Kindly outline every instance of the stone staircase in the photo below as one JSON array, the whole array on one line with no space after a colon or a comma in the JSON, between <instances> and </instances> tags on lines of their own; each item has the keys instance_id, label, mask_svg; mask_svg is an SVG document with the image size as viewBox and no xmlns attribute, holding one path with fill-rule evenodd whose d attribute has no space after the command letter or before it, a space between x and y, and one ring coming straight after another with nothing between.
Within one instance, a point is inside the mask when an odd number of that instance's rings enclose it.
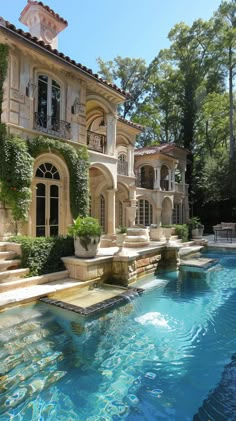
<instances>
[{"instance_id":1,"label":"stone staircase","mask_svg":"<svg viewBox=\"0 0 236 421\"><path fill-rule=\"evenodd\" d=\"M29 269L25 268L19 268L20 264L20 258L21 252L20 245L14 243L4 242L0 242L0 311L9 307L36 300L42 297L47 297L58 292L70 290L74 288L83 287L90 285L91 281L87 282L83 282L70 278L67 270L39 276L27 277L29 273Z\"/></svg>"}]
</instances>

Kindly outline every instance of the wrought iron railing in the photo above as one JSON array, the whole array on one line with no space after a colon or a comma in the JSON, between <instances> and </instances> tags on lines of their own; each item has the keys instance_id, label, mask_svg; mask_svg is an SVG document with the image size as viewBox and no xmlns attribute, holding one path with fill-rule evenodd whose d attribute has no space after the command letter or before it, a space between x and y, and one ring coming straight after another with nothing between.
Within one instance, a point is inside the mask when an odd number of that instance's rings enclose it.
<instances>
[{"instance_id":1,"label":"wrought iron railing","mask_svg":"<svg viewBox=\"0 0 236 421\"><path fill-rule=\"evenodd\" d=\"M128 163L129 162L125 161L118 160L118 165L117 170L119 175L128 175Z\"/></svg>"},{"instance_id":2,"label":"wrought iron railing","mask_svg":"<svg viewBox=\"0 0 236 421\"><path fill-rule=\"evenodd\" d=\"M55 117L49 116L46 115L41 113L35 112L34 115L34 127L35 129L48 134L54 135L58 137L69 139L70 139L71 135L71 124L68 122L61 120L56 119Z\"/></svg>"},{"instance_id":3,"label":"wrought iron railing","mask_svg":"<svg viewBox=\"0 0 236 421\"><path fill-rule=\"evenodd\" d=\"M136 186L139 187L153 190L154 187L153 180L152 178L142 176L140 173L138 177L136 177Z\"/></svg>"},{"instance_id":4,"label":"wrought iron railing","mask_svg":"<svg viewBox=\"0 0 236 421\"><path fill-rule=\"evenodd\" d=\"M98 152L105 153L106 136L101 134L90 131L87 131L87 143L88 149L94 150Z\"/></svg>"},{"instance_id":5,"label":"wrought iron railing","mask_svg":"<svg viewBox=\"0 0 236 421\"><path fill-rule=\"evenodd\" d=\"M161 180L160 182L160 186L161 190L168 191L169 189L169 181L167 180Z\"/></svg>"}]
</instances>

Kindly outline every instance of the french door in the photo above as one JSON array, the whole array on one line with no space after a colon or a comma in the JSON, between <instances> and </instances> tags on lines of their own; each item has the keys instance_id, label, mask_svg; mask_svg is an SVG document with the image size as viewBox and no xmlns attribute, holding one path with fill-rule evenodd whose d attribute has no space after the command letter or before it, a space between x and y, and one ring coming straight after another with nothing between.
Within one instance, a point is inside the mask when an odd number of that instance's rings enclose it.
<instances>
[{"instance_id":1,"label":"french door","mask_svg":"<svg viewBox=\"0 0 236 421\"><path fill-rule=\"evenodd\" d=\"M42 180L44 181L36 184L36 237L47 236L57 236L59 233L59 199L60 201L59 192L59 183L55 182L55 180Z\"/></svg>"}]
</instances>

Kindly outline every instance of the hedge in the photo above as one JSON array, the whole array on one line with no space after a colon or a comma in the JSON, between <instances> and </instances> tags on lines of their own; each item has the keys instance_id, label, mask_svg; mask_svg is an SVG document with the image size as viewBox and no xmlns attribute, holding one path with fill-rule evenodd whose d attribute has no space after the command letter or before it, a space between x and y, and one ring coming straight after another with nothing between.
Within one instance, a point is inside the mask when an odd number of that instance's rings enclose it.
<instances>
[{"instance_id":1,"label":"hedge","mask_svg":"<svg viewBox=\"0 0 236 421\"><path fill-rule=\"evenodd\" d=\"M41 275L55 272L65 270L61 257L74 255L74 242L73 237L69 236L63 237L64 236L54 237L38 237L14 236L16 237L11 237L10 241L15 242L21 245L22 252L21 261L21 268L30 268L29 276Z\"/></svg>"}]
</instances>

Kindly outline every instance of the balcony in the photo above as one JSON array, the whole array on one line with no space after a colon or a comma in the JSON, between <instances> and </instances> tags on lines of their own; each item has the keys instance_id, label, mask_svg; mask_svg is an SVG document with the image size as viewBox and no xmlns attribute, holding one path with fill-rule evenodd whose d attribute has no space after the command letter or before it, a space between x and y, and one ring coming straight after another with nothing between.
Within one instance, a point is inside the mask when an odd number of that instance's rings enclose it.
<instances>
[{"instance_id":1,"label":"balcony","mask_svg":"<svg viewBox=\"0 0 236 421\"><path fill-rule=\"evenodd\" d=\"M117 167L118 175L123 175L128 176L128 162L126 161L118 160L118 165Z\"/></svg>"},{"instance_id":2,"label":"balcony","mask_svg":"<svg viewBox=\"0 0 236 421\"><path fill-rule=\"evenodd\" d=\"M152 178L144 177L140 175L138 175L140 176L136 178L136 186L139 187L147 189L149 189L153 190L154 186L153 185L153 180Z\"/></svg>"},{"instance_id":3,"label":"balcony","mask_svg":"<svg viewBox=\"0 0 236 421\"><path fill-rule=\"evenodd\" d=\"M69 139L71 138L71 124L68 122L61 120L57 120L55 117L49 116L35 112L34 115L34 129L45 133L51 135L62 138Z\"/></svg>"},{"instance_id":4,"label":"balcony","mask_svg":"<svg viewBox=\"0 0 236 421\"><path fill-rule=\"evenodd\" d=\"M106 136L101 134L90 131L87 131L87 143L88 149L103 153L105 153Z\"/></svg>"}]
</instances>

